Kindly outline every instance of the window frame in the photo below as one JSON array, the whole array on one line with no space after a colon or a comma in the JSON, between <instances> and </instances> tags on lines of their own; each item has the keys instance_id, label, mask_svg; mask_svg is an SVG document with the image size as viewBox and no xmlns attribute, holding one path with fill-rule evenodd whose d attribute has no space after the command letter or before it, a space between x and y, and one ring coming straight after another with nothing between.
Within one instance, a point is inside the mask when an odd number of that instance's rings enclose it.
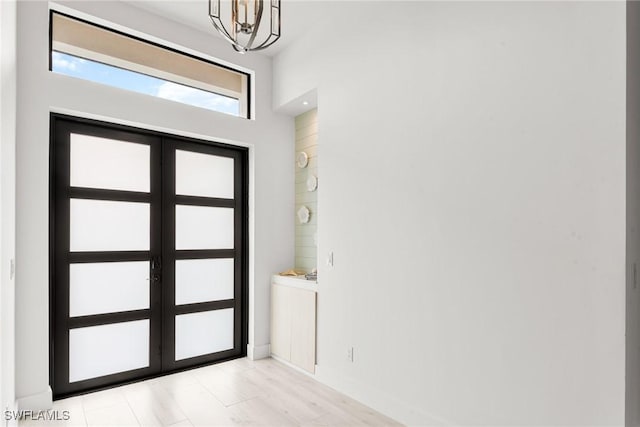
<instances>
[{"instance_id":1,"label":"window frame","mask_svg":"<svg viewBox=\"0 0 640 427\"><path fill-rule=\"evenodd\" d=\"M245 100L238 98L241 106L240 110L247 113L236 116L231 116L250 120L254 119L253 99L254 87L254 72L226 64L223 62L208 58L203 54L191 53L191 49L181 49L178 45L170 46L169 42L151 40L151 36L145 37L133 34L134 30L128 31L115 28L116 25L109 26L84 17L81 17L66 10L50 7L49 12L49 28L48 71L53 72L53 41L53 22L55 14L70 19L134 40L179 55L240 74L246 76L246 89ZM125 62L121 60L111 63L93 59L87 60L139 74L181 85L193 87L196 89L222 96L230 96L225 94L206 89L206 83L202 83L202 87L191 86L188 84L166 79L162 74L170 74L158 69L158 75L154 75L131 68L127 68L120 65ZM78 56L73 53L61 52L71 55ZM246 103L246 107L242 106L243 102ZM188 76L183 79L189 80Z\"/></svg>"}]
</instances>

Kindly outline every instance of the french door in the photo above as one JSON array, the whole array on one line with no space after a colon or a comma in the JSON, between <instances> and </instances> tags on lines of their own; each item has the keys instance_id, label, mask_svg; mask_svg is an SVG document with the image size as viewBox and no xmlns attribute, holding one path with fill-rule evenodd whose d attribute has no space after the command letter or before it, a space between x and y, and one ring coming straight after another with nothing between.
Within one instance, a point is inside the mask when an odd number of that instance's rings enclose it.
<instances>
[{"instance_id":1,"label":"french door","mask_svg":"<svg viewBox=\"0 0 640 427\"><path fill-rule=\"evenodd\" d=\"M51 263L51 383L55 398L245 355L247 336L246 248L247 223L246 149L216 144L60 115L52 115L51 166Z\"/></svg>"}]
</instances>

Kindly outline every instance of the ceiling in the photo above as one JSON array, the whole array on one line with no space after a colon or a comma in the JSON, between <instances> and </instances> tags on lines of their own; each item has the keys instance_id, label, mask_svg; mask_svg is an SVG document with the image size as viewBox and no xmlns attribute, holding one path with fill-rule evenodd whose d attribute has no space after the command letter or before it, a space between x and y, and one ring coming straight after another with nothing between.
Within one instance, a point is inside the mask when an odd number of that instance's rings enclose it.
<instances>
[{"instance_id":1,"label":"ceiling","mask_svg":"<svg viewBox=\"0 0 640 427\"><path fill-rule=\"evenodd\" d=\"M282 36L278 42L260 53L270 56L274 56L285 48L288 44L302 36L313 24L318 22L332 8L326 7L332 2L318 1L290 0L282 0L281 7ZM213 27L208 15L208 0L120 0L136 7L178 22L198 30L220 37Z\"/></svg>"}]
</instances>

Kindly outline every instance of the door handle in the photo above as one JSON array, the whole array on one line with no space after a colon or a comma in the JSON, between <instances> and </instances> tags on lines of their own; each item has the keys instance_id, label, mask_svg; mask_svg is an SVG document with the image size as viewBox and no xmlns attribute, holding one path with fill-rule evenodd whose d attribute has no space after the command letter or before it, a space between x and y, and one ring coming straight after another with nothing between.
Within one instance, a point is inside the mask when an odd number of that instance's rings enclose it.
<instances>
[{"instance_id":1,"label":"door handle","mask_svg":"<svg viewBox=\"0 0 640 427\"><path fill-rule=\"evenodd\" d=\"M159 256L155 257L152 257L151 262L151 282L156 284L160 282L161 280L161 261Z\"/></svg>"}]
</instances>

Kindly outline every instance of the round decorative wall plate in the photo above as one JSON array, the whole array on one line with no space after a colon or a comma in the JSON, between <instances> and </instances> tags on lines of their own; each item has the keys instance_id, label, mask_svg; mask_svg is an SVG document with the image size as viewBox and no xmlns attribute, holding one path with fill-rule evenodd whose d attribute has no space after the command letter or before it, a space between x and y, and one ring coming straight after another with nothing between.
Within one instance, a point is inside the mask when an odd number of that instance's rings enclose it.
<instances>
[{"instance_id":1,"label":"round decorative wall plate","mask_svg":"<svg viewBox=\"0 0 640 427\"><path fill-rule=\"evenodd\" d=\"M306 206L303 206L298 210L297 215L299 222L303 224L309 222L310 215L310 211L309 210Z\"/></svg>"},{"instance_id":2,"label":"round decorative wall plate","mask_svg":"<svg viewBox=\"0 0 640 427\"><path fill-rule=\"evenodd\" d=\"M309 175L306 182L307 189L310 193L316 190L318 185L318 181L316 176L314 175Z\"/></svg>"},{"instance_id":3,"label":"round decorative wall plate","mask_svg":"<svg viewBox=\"0 0 640 427\"><path fill-rule=\"evenodd\" d=\"M302 151L297 154L296 159L297 166L300 168L305 168L308 164L308 156L306 152Z\"/></svg>"}]
</instances>

